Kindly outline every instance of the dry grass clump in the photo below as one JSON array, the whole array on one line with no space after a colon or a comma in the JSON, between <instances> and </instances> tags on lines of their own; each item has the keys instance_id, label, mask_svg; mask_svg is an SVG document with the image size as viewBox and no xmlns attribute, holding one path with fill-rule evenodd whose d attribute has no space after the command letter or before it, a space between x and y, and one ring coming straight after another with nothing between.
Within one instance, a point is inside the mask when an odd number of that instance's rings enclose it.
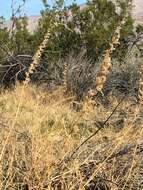
<instances>
[{"instance_id":1,"label":"dry grass clump","mask_svg":"<svg viewBox=\"0 0 143 190\"><path fill-rule=\"evenodd\" d=\"M75 153L75 157L66 163L63 163L59 170L59 162L71 153L76 147L96 130L111 113L118 100L113 98L110 107L97 106L93 109L83 110L76 112L70 107L70 98L66 99L63 94L63 90L59 88L55 91L51 92L46 92L42 89L33 86L25 88L22 98L18 97L22 87L18 85L15 90L10 92L2 92L0 98L0 114L1 118L0 125L1 128L0 133L0 153L2 150L8 135L9 137L0 161L0 188L2 189L45 190L64 190L71 189L75 190L82 189L90 190L124 189L142 189L142 175L143 165L142 161L143 151L143 144L142 140L143 136L143 109L133 102L128 100L124 101L113 116L108 122L105 128L100 131L97 136L91 139ZM9 136L9 132L11 129L11 124L15 118L15 113L20 100L21 104L13 129Z\"/></svg>"}]
</instances>

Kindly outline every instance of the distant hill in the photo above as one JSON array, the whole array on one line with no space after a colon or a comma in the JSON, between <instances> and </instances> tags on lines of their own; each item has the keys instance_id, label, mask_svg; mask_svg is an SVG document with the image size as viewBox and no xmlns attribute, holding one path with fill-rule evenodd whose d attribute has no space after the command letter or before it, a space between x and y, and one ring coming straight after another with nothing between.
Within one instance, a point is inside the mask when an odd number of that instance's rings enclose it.
<instances>
[{"instance_id":1,"label":"distant hill","mask_svg":"<svg viewBox=\"0 0 143 190\"><path fill-rule=\"evenodd\" d=\"M135 0L133 1L134 7L133 12L133 16L136 20L136 22L143 23L143 0Z\"/></svg>"},{"instance_id":2,"label":"distant hill","mask_svg":"<svg viewBox=\"0 0 143 190\"><path fill-rule=\"evenodd\" d=\"M31 33L37 28L38 24L38 22L41 16L29 16L28 19L28 29L30 33L31 31ZM9 29L11 29L12 25L12 21L6 21L3 25L2 27L5 28L5 27Z\"/></svg>"},{"instance_id":3,"label":"distant hill","mask_svg":"<svg viewBox=\"0 0 143 190\"><path fill-rule=\"evenodd\" d=\"M143 0L133 0L133 4L134 6L132 14L134 19L135 19L136 23L143 23ZM29 16L28 19L28 29L31 33L32 32L37 28L38 24L38 22L41 16L39 15L37 16ZM12 22L10 21L6 21L4 25L3 26L3 27L7 27L9 29L11 28ZM81 5L81 9L83 9L85 6L86 5Z\"/></svg>"}]
</instances>

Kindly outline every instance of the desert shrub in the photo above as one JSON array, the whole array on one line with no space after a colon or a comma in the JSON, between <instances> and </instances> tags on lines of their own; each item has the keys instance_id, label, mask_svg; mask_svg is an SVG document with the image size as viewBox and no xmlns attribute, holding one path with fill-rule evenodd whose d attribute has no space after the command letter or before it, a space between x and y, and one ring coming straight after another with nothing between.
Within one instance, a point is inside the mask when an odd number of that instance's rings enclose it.
<instances>
[{"instance_id":1,"label":"desert shrub","mask_svg":"<svg viewBox=\"0 0 143 190\"><path fill-rule=\"evenodd\" d=\"M135 97L137 98L138 85L139 81L139 63L131 62L131 64L128 60L126 64L121 64L118 62L113 62L113 68L107 79L106 83L104 87L104 90L105 94L112 93L115 95L123 93L129 94L130 93Z\"/></svg>"},{"instance_id":2,"label":"desert shrub","mask_svg":"<svg viewBox=\"0 0 143 190\"><path fill-rule=\"evenodd\" d=\"M47 87L53 87L58 86L64 84L66 84L66 91L69 92L75 96L76 96L77 100L81 100L82 99L86 96L90 89L94 89L95 87L95 79L97 75L99 69L102 62L102 59L94 64L85 56L85 52L83 51L78 54L79 55L74 55L74 53L72 53L64 59L59 59L59 61L55 63L51 62L49 65L48 70L44 70L44 65L42 68L42 63L44 64L45 63L41 61L40 65L37 68L35 72L32 76L31 79L34 83L34 81L39 81L39 85L44 83ZM113 66L113 67L108 77L103 90L104 94L107 95L111 93L115 95L125 93L130 93L133 97L137 98L138 85L140 76L140 72L139 67L141 61L140 58L136 58L134 53L130 58L126 60L126 63L122 62L120 62L115 59L112 60ZM63 78L63 74L65 69L65 63L67 67L66 76L67 77Z\"/></svg>"},{"instance_id":3,"label":"desert shrub","mask_svg":"<svg viewBox=\"0 0 143 190\"><path fill-rule=\"evenodd\" d=\"M65 81L66 85L67 91L69 91L73 94L76 95L78 100L82 99L87 93L90 89L90 88L94 88L96 75L98 67L99 64L92 64L90 59L89 61L89 59L85 57L85 53L83 50L81 53L75 56L72 54L67 57L65 61L67 64L66 83Z\"/></svg>"},{"instance_id":4,"label":"desert shrub","mask_svg":"<svg viewBox=\"0 0 143 190\"><path fill-rule=\"evenodd\" d=\"M53 58L66 57L70 52L74 52L76 55L80 53L82 48L86 49L86 53L88 58L94 62L100 59L104 52L108 47L115 29L122 18L124 16L125 12L129 7L128 2L121 1L123 2L118 1L116 5L113 2L105 0L101 1L98 0L94 1L87 2L84 8L81 7L74 3L74 4L69 7L64 6L62 2L58 4L58 2L51 10L48 6L45 11L42 12L42 17L40 20L38 29L35 33L35 37L40 41L49 26L49 23L53 20L59 23L52 34L51 39L49 43L43 56L45 56L49 59ZM120 50L121 54L125 53L127 45L128 47L127 42L131 36L134 37L133 28L133 20L130 14L129 14L124 28L122 29ZM116 8L121 9L119 14L117 11ZM64 7L62 9L62 4Z\"/></svg>"},{"instance_id":5,"label":"desert shrub","mask_svg":"<svg viewBox=\"0 0 143 190\"><path fill-rule=\"evenodd\" d=\"M14 84L15 84L16 80L20 81L24 80L25 71L26 71L29 65L29 62L32 61L32 56L34 53L32 40L33 42L32 34L29 33L27 27L27 18L25 17L14 17L11 24L11 30L10 30L2 25L4 24L4 20L2 20L2 24L0 30L0 45L1 49L0 54L0 85L6 87L8 87Z\"/></svg>"},{"instance_id":6,"label":"desert shrub","mask_svg":"<svg viewBox=\"0 0 143 190\"><path fill-rule=\"evenodd\" d=\"M65 82L66 86L66 91L71 94L75 96L77 100L82 100L87 94L90 90L95 88L95 80L99 69L102 62L102 59L94 64L85 56L85 52L83 50L80 54L76 55L72 53L64 59L60 59L55 62L52 61L48 63L48 68L47 66L47 62L45 59L41 59L40 64L36 68L33 74L30 74L31 82L38 85L42 85L48 89L57 87L58 86L62 86ZM137 98L138 85L140 76L140 72L139 67L140 63L140 59L134 57L134 53L130 59L131 60L126 60L126 63L122 63L114 59L112 61L113 67L110 73L107 78L107 80L104 86L103 91L106 96L111 93L115 95L125 93L131 92L133 97ZM28 69L29 65L32 61L32 56L27 56L17 56L9 61L5 67L1 71L1 85L8 86L12 84L14 85L17 81L25 81L25 74ZM67 66L66 78L64 78L65 62Z\"/></svg>"},{"instance_id":7,"label":"desert shrub","mask_svg":"<svg viewBox=\"0 0 143 190\"><path fill-rule=\"evenodd\" d=\"M19 55L15 56L12 56L5 60L4 65L4 66L0 68L0 83L1 87L7 87L5 88L11 87L15 85L17 81L21 82L25 80L25 74L28 69L30 62L31 64L32 58L33 57L26 55Z\"/></svg>"},{"instance_id":8,"label":"desert shrub","mask_svg":"<svg viewBox=\"0 0 143 190\"><path fill-rule=\"evenodd\" d=\"M0 19L0 50L1 48L0 53L0 65L3 65L4 64L6 59L8 58L9 54L10 41L8 40L10 40L9 33L8 29L4 27L2 27L5 21L5 20L2 16Z\"/></svg>"},{"instance_id":9,"label":"desert shrub","mask_svg":"<svg viewBox=\"0 0 143 190\"><path fill-rule=\"evenodd\" d=\"M47 31L52 25L54 26L50 35L50 38L46 47L42 53L39 63L36 67L33 74L30 75L31 81L36 84L44 84L49 88L65 84L64 83L65 62L67 66L67 78L66 80L67 90L71 92L79 98L77 99L83 98L89 90L95 88L95 80L97 71L99 66L102 61L105 51L109 46L111 39L116 28L128 9L130 8L129 1L117 1L116 4L110 1L104 0L101 1L97 0L86 3L86 7L81 8L75 3L69 7L63 5L63 1L57 1L52 8L45 3L45 10L41 12L41 18L37 30L32 34L29 33L27 29L27 18L25 17L15 18L15 27L11 34L7 29L0 29L0 38L2 42L2 46L7 48L9 53L2 49L1 58L2 63L1 64L0 73L1 85L9 86L10 84L14 84L17 79L21 81L25 80L25 73L32 61L32 57L38 48L43 39ZM138 27L137 29L133 28L133 20L129 12L125 24L121 31L120 44L112 57L117 60L118 64L115 63L113 70L109 76L104 91L105 94L113 89L121 89L121 91L129 86L136 86L135 81L130 83L132 69L136 72L137 70L133 68L126 62L122 63L128 53L130 53L131 46L135 46L138 41L133 41L134 37L140 35L142 31L142 27ZM121 11L117 13L117 7ZM137 75L133 73L133 79ZM84 50L84 54L80 53Z\"/></svg>"},{"instance_id":10,"label":"desert shrub","mask_svg":"<svg viewBox=\"0 0 143 190\"><path fill-rule=\"evenodd\" d=\"M137 98L138 88L140 76L140 71L139 67L140 63L139 59L133 59L134 55L129 59L131 60L126 60L126 64L119 62L118 61L113 59L112 61L113 65L113 67L110 73L107 78L107 80L104 86L103 91L104 95L112 94L116 95L128 93L127 94L131 93L129 94L135 98ZM88 91L95 88L95 79L97 75L100 64L103 61L101 60L95 64L91 64L90 60L86 59L82 56L81 55L83 54L80 54L76 57L70 56L67 62L68 63L67 82L67 87L69 91L70 91L80 99L81 99L86 96Z\"/></svg>"},{"instance_id":11,"label":"desert shrub","mask_svg":"<svg viewBox=\"0 0 143 190\"><path fill-rule=\"evenodd\" d=\"M13 29L11 38L12 46L14 54L14 55L27 54L31 54L29 55L33 54L32 49L33 49L32 46L33 45L32 42L32 36L29 32L27 26L28 22L27 24L27 17L25 16L23 17L14 18L14 29Z\"/></svg>"}]
</instances>

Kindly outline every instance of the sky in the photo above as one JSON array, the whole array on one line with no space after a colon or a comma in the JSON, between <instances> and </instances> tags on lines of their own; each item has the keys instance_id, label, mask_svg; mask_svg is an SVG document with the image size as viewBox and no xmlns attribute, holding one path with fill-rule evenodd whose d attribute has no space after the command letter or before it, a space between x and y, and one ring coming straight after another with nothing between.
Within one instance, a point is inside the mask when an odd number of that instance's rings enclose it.
<instances>
[{"instance_id":1,"label":"sky","mask_svg":"<svg viewBox=\"0 0 143 190\"><path fill-rule=\"evenodd\" d=\"M44 7L42 1L43 0L26 0L26 4L25 5L22 9L22 12L23 14L26 13L26 15L39 15L40 13L40 9L41 11ZM12 0L0 0L0 16L2 16L7 19L9 19L11 16L11 4ZM19 7L17 6L22 3L22 0L13 0L15 3L15 7ZM85 0L77 0L76 2L80 4L84 3ZM66 4L70 4L74 1L72 0L66 0ZM53 2L51 0L49 1Z\"/></svg>"}]
</instances>

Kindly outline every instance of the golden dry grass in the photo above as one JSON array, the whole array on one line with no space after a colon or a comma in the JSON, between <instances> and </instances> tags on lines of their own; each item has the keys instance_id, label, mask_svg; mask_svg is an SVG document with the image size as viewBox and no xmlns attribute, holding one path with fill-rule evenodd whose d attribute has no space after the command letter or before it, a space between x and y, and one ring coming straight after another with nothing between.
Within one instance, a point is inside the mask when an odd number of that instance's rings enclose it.
<instances>
[{"instance_id":1,"label":"golden dry grass","mask_svg":"<svg viewBox=\"0 0 143 190\"><path fill-rule=\"evenodd\" d=\"M31 86L24 88L18 85L13 91L2 92L0 96L0 113L1 119L0 124L1 130L0 143L0 189L46 190L51 190L55 189L59 190L94 189L99 189L103 190L110 189L142 189L141 184L143 180L142 174L143 170L143 165L142 161L143 153L141 146L143 146L143 108L128 99L124 101L107 124L105 128L101 130L98 134L80 148L75 155L75 157L68 162L64 163L59 167L59 162L71 153L74 149L97 129L97 125L101 124L111 113L118 102L117 98L110 97L110 106L106 106L100 105L93 107L87 102L83 104L83 109L77 113L72 107L72 97L65 98L63 94L63 89L59 88L52 92L45 92L44 89Z\"/></svg>"}]
</instances>

